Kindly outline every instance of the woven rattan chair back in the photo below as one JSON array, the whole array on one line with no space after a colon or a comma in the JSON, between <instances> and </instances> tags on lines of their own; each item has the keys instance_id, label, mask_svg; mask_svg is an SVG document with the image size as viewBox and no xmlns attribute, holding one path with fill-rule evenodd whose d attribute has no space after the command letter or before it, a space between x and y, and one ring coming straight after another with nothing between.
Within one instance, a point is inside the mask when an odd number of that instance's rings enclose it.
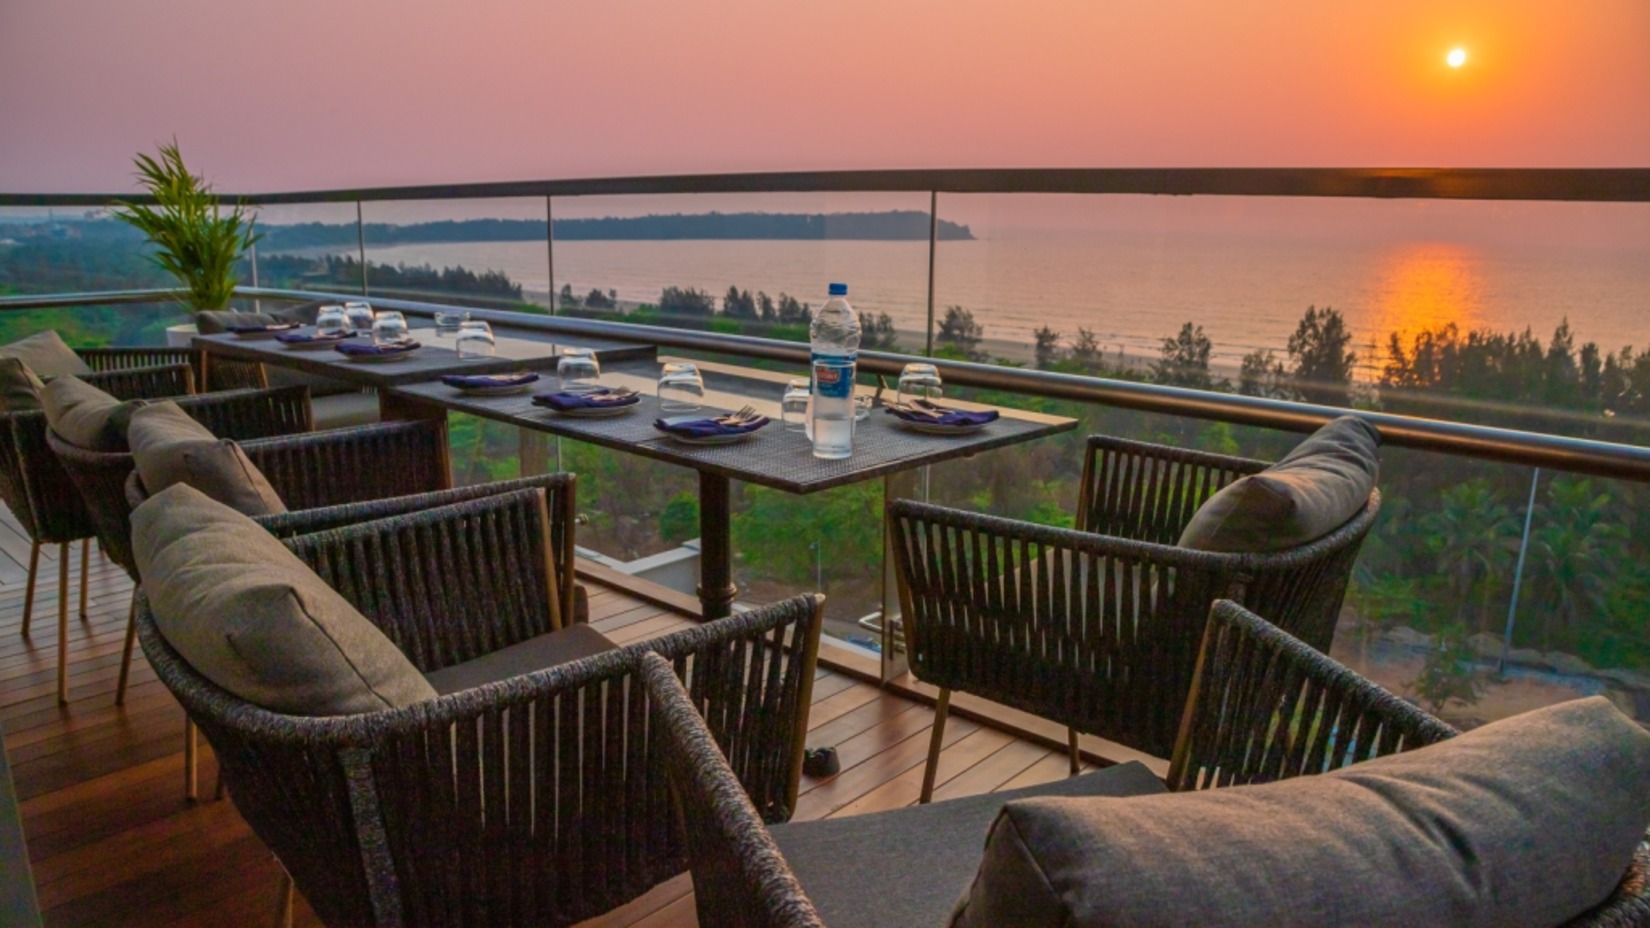
<instances>
[{"instance_id":1,"label":"woven rattan chair back","mask_svg":"<svg viewBox=\"0 0 1650 928\"><path fill-rule=\"evenodd\" d=\"M1101 435L1088 436L1078 503L1077 527L1080 531L1173 546L1199 506L1213 494L1243 476L1259 472L1267 465L1263 461L1185 449Z\"/></svg>"},{"instance_id":2,"label":"woven rattan chair back","mask_svg":"<svg viewBox=\"0 0 1650 928\"><path fill-rule=\"evenodd\" d=\"M160 636L145 601L139 604L139 636L156 672L211 742L238 808L326 923L336 925L566 925L609 911L685 869L686 860L641 681L632 672L643 651L658 651L680 669L708 714L720 720L722 747L740 758L739 774L762 801L794 796L819 631L819 603L814 597L800 597L635 646L464 691L403 709L338 718L293 717L268 712L226 693L198 674ZM417 569L443 573L455 587L470 576L477 582L513 584L504 571L455 566L448 556L424 564L401 559L391 544L450 522L484 522L467 540L483 546L470 557L484 563L518 542L505 536L526 497L542 508L543 494L519 492L288 540L312 564L331 564L355 578L339 590L347 597L393 589ZM481 630L500 601L512 595L510 586L448 598L446 616L429 609L410 622L398 616L385 627L393 640L415 643L412 659L477 653L469 640L506 641L513 633Z\"/></svg>"},{"instance_id":3,"label":"woven rattan chair back","mask_svg":"<svg viewBox=\"0 0 1650 928\"><path fill-rule=\"evenodd\" d=\"M1327 649L1355 556L1379 509L1378 490L1359 514L1328 536L1297 548L1262 554L1224 554L1041 526L902 500L890 506L908 656L915 676L945 691L960 690L1058 721L1074 731L1096 735L1160 757L1171 753L1210 605L1216 598L1233 598L1279 615L1311 643Z\"/></svg>"}]
</instances>

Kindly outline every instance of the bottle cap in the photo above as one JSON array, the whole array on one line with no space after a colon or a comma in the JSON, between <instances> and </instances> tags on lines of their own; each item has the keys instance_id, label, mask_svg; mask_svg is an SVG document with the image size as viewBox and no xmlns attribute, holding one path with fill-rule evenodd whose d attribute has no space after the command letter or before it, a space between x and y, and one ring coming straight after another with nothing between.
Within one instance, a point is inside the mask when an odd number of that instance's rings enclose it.
<instances>
[{"instance_id":1,"label":"bottle cap","mask_svg":"<svg viewBox=\"0 0 1650 928\"><path fill-rule=\"evenodd\" d=\"M833 296L843 296L847 295L848 289L846 283L829 283L828 295Z\"/></svg>"}]
</instances>

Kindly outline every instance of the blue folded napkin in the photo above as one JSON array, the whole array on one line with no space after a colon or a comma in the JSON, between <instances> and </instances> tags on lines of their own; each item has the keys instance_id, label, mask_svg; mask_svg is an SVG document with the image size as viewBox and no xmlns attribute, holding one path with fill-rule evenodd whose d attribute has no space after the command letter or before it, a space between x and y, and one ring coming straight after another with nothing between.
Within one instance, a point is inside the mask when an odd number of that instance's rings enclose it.
<instances>
[{"instance_id":1,"label":"blue folded napkin","mask_svg":"<svg viewBox=\"0 0 1650 928\"><path fill-rule=\"evenodd\" d=\"M366 357L392 355L405 353L420 348L421 344L415 340L409 339L398 343L381 345L376 345L369 342L358 343L342 342L333 349L350 357Z\"/></svg>"},{"instance_id":2,"label":"blue folded napkin","mask_svg":"<svg viewBox=\"0 0 1650 928\"><path fill-rule=\"evenodd\" d=\"M513 373L485 375L465 375L453 374L445 375L440 379L444 384L461 389L476 389L499 388L519 386L535 382L540 379L540 374L529 371L522 371Z\"/></svg>"},{"instance_id":3,"label":"blue folded napkin","mask_svg":"<svg viewBox=\"0 0 1650 928\"><path fill-rule=\"evenodd\" d=\"M891 407L885 407L888 413L908 422L956 427L978 425L983 425L997 419L1000 415L996 410L973 411L960 410L937 406L929 407L941 415L931 416Z\"/></svg>"},{"instance_id":4,"label":"blue folded napkin","mask_svg":"<svg viewBox=\"0 0 1650 928\"><path fill-rule=\"evenodd\" d=\"M245 324L229 325L225 327L228 332L235 334L253 334L275 332L284 332L300 327L300 323L294 322L286 322L284 323L271 323Z\"/></svg>"},{"instance_id":5,"label":"blue folded napkin","mask_svg":"<svg viewBox=\"0 0 1650 928\"><path fill-rule=\"evenodd\" d=\"M343 332L324 335L314 333L296 332L284 332L275 336L275 340L288 344L304 344L316 342L335 342L355 337L356 333L352 331Z\"/></svg>"},{"instance_id":6,"label":"blue folded napkin","mask_svg":"<svg viewBox=\"0 0 1650 928\"><path fill-rule=\"evenodd\" d=\"M739 425L728 425L711 418L680 416L659 419L654 422L655 428L674 436L689 438L707 438L719 436L746 434L757 430L768 424L770 420L764 416Z\"/></svg>"},{"instance_id":7,"label":"blue folded napkin","mask_svg":"<svg viewBox=\"0 0 1650 928\"><path fill-rule=\"evenodd\" d=\"M572 410L598 408L614 408L632 405L640 402L642 396L638 393L616 394L611 388L602 388L586 393L555 392L536 394L531 398L534 405L544 406L563 412Z\"/></svg>"}]
</instances>

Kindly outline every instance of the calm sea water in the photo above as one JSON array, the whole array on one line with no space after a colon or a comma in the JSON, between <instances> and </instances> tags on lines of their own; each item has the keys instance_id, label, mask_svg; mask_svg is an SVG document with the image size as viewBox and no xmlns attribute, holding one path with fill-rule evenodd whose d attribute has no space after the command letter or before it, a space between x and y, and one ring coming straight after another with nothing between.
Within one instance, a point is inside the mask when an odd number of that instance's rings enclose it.
<instances>
[{"instance_id":1,"label":"calm sea water","mask_svg":"<svg viewBox=\"0 0 1650 928\"><path fill-rule=\"evenodd\" d=\"M1214 344L1217 363L1235 367L1240 356L1258 347L1282 350L1307 306L1332 306L1347 317L1363 364L1382 359L1388 332L1411 333L1452 321L1464 328L1531 329L1545 342L1562 319L1568 318L1579 343L1591 340L1611 352L1625 345L1650 349L1650 240L1636 234L1623 241L1542 241L1288 235L1209 235L1198 232L1087 231L996 233L990 239L940 243L935 265L935 304L966 306L1001 352L1031 343L1033 330L1046 324L1070 337L1081 327L1093 331L1109 351L1155 356L1160 340L1188 321L1202 325ZM914 348L926 323L929 245L925 242L676 241L660 242L557 242L555 287L570 283L576 293L614 289L622 301L655 301L665 286L697 287L720 297L730 285L775 295L785 292L818 306L830 281L847 281L857 310L889 313ZM551 289L544 244L515 242L369 247L371 261L500 270L532 292Z\"/></svg>"}]
</instances>

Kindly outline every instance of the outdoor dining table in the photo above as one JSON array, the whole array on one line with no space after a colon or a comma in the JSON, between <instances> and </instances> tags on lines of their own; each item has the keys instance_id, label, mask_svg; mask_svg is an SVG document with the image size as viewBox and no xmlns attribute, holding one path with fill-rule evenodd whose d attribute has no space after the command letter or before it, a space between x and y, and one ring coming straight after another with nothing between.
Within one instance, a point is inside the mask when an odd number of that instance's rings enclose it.
<instances>
[{"instance_id":1,"label":"outdoor dining table","mask_svg":"<svg viewBox=\"0 0 1650 928\"><path fill-rule=\"evenodd\" d=\"M432 328L413 328L410 335L422 343L418 351L390 360L355 361L330 347L302 349L289 348L273 337L247 338L231 333L194 336L192 345L202 352L202 383L206 382L214 358L281 366L376 390L381 421L434 418L445 421L445 412L422 402L404 403L387 388L425 381L437 381L446 374L485 375L528 370L553 371L564 348L591 348L602 362L651 359L657 350L649 345L579 337L544 340L516 336L503 329L495 330L495 357L486 359L460 359L453 347L454 337L439 335ZM313 332L313 326L293 331Z\"/></svg>"},{"instance_id":2,"label":"outdoor dining table","mask_svg":"<svg viewBox=\"0 0 1650 928\"><path fill-rule=\"evenodd\" d=\"M553 383L538 390L503 396L470 396L439 382L398 385L390 391L402 406L420 405L466 413L531 430L582 441L693 469L698 475L700 494L700 577L697 591L705 620L728 616L737 593L731 572L730 481L740 480L795 494L807 494L882 477L885 501L917 494L916 472L925 465L967 456L1073 429L1075 419L1002 408L998 419L970 434L938 435L915 432L878 407L856 426L853 455L837 461L815 458L806 435L783 428L778 402L790 375L697 361L706 385L705 405L695 415L713 416L751 405L774 421L740 441L714 445L686 444L654 428L654 420L665 416L655 395L660 363L676 358L602 364L601 384L638 390L642 399L622 415L575 418L532 403L531 394L555 389ZM885 529L882 660L885 674L897 672L893 634L898 607ZM995 408L959 402L966 408Z\"/></svg>"}]
</instances>

